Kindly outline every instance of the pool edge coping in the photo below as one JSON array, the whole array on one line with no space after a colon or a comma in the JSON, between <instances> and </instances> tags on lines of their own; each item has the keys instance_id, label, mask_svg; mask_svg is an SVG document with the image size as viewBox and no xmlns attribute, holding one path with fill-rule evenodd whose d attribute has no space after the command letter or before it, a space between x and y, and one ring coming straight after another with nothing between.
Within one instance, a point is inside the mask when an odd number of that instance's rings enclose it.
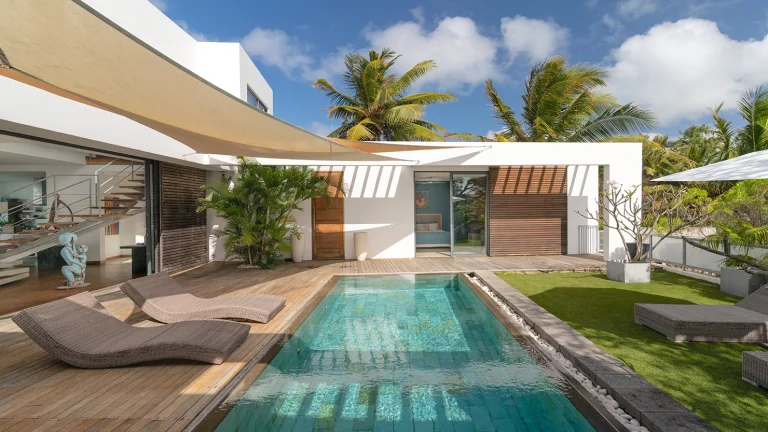
<instances>
[{"instance_id":1,"label":"pool edge coping","mask_svg":"<svg viewBox=\"0 0 768 432\"><path fill-rule=\"evenodd\" d=\"M717 430L699 416L647 381L621 362L575 330L569 325L541 307L532 300L508 284L492 271L477 271L472 273L520 316L547 342L560 352L591 380L606 389L611 396L622 406L624 410L652 432L711 431Z\"/></svg>"}]
</instances>

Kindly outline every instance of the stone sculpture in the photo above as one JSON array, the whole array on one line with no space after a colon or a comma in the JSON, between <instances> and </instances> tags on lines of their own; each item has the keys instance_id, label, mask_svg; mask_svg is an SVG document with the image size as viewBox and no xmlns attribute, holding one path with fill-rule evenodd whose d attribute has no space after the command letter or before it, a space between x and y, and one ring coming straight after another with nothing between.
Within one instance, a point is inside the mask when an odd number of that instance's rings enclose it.
<instances>
[{"instance_id":1,"label":"stone sculpture","mask_svg":"<svg viewBox=\"0 0 768 432\"><path fill-rule=\"evenodd\" d=\"M78 236L73 233L64 233L59 236L59 243L64 247L61 251L61 255L66 263L62 268L62 272L66 279L62 285L57 289L67 289L85 287L91 284L85 282L85 276L87 257L86 253L88 249L86 245L77 245Z\"/></svg>"}]
</instances>

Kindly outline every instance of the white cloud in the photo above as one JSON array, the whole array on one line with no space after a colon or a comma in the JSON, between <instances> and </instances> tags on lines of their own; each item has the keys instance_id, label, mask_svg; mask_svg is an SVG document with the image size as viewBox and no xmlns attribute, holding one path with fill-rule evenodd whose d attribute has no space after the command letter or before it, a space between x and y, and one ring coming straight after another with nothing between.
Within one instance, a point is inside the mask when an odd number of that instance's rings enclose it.
<instances>
[{"instance_id":1,"label":"white cloud","mask_svg":"<svg viewBox=\"0 0 768 432\"><path fill-rule=\"evenodd\" d=\"M614 32L618 32L624 29L623 24L609 14L605 14L602 19L602 23L608 27L608 28Z\"/></svg>"},{"instance_id":2,"label":"white cloud","mask_svg":"<svg viewBox=\"0 0 768 432\"><path fill-rule=\"evenodd\" d=\"M149 0L151 4L155 6L156 8L162 12L165 12L168 8L168 3L164 0Z\"/></svg>"},{"instance_id":3,"label":"white cloud","mask_svg":"<svg viewBox=\"0 0 768 432\"><path fill-rule=\"evenodd\" d=\"M519 55L524 54L533 62L540 62L555 54L560 53L568 44L569 31L552 22L527 18L519 15L513 18L501 18L501 29L503 37L503 42L512 59Z\"/></svg>"},{"instance_id":4,"label":"white cloud","mask_svg":"<svg viewBox=\"0 0 768 432\"><path fill-rule=\"evenodd\" d=\"M629 38L611 54L611 60L609 90L624 103L632 101L646 106L654 112L664 125L680 119L696 120L711 107L725 101L727 108L733 108L741 92L749 88L768 82L768 36L762 40L734 40L721 33L715 22L699 19L685 19L675 22L667 22L653 27L646 33Z\"/></svg>"},{"instance_id":5,"label":"white cloud","mask_svg":"<svg viewBox=\"0 0 768 432\"><path fill-rule=\"evenodd\" d=\"M610 34L604 39L611 41L615 41L619 35L624 29L624 25L618 20L609 14L605 14L601 20L602 24L606 26L610 30Z\"/></svg>"},{"instance_id":6,"label":"white cloud","mask_svg":"<svg viewBox=\"0 0 768 432\"><path fill-rule=\"evenodd\" d=\"M304 68L301 75L305 79L309 81L314 81L319 78L332 79L346 71L345 62L346 55L355 51L351 46L337 48L335 52L329 54L316 61L313 66Z\"/></svg>"},{"instance_id":7,"label":"white cloud","mask_svg":"<svg viewBox=\"0 0 768 432\"><path fill-rule=\"evenodd\" d=\"M325 137L331 132L337 128L332 125L316 121L312 121L311 125L306 129L317 135Z\"/></svg>"},{"instance_id":8,"label":"white cloud","mask_svg":"<svg viewBox=\"0 0 768 432\"><path fill-rule=\"evenodd\" d=\"M626 19L634 19L655 12L657 7L656 0L623 0L618 4L617 9L619 15Z\"/></svg>"},{"instance_id":9,"label":"white cloud","mask_svg":"<svg viewBox=\"0 0 768 432\"><path fill-rule=\"evenodd\" d=\"M523 55L533 62L543 60L567 46L569 31L552 22L519 17L501 19L502 39L484 35L472 19L465 17L450 17L442 19L434 27L426 25L424 10L419 7L410 11L413 19L382 28L368 27L362 31L369 47L360 50L350 46L339 47L336 51L320 56L311 52L311 45L276 29L255 28L241 40L246 52L264 65L276 67L288 75L310 81L320 78L334 80L346 71L344 60L349 53L388 48L395 50L401 57L394 67L394 72L402 73L417 63L428 59L436 61L437 67L418 81L418 87L430 86L441 91L466 91L488 79L504 80L503 70L509 67L516 56ZM503 62L506 52L510 61Z\"/></svg>"},{"instance_id":10,"label":"white cloud","mask_svg":"<svg viewBox=\"0 0 768 432\"><path fill-rule=\"evenodd\" d=\"M424 15L424 7L420 6L410 10L410 12L416 22L420 24L423 24L425 20Z\"/></svg>"},{"instance_id":11,"label":"white cloud","mask_svg":"<svg viewBox=\"0 0 768 432\"><path fill-rule=\"evenodd\" d=\"M419 80L419 85L436 84L439 90L454 90L474 86L489 78L502 78L496 61L498 42L490 37L481 34L473 19L462 17L448 17L440 21L435 29L430 31L421 23L413 21L401 22L384 29L369 29L364 32L366 38L374 49L386 47L394 49L402 57L395 65L396 72L402 73L415 64L426 59L434 60L437 64L437 68Z\"/></svg>"},{"instance_id":12,"label":"white cloud","mask_svg":"<svg viewBox=\"0 0 768 432\"><path fill-rule=\"evenodd\" d=\"M242 39L241 43L248 54L258 59L266 65L277 67L285 73L290 75L296 70L304 70L310 67L313 62L312 58L307 54L308 48L297 40L291 37L281 30L259 28L257 27Z\"/></svg>"},{"instance_id":13,"label":"white cloud","mask_svg":"<svg viewBox=\"0 0 768 432\"><path fill-rule=\"evenodd\" d=\"M594 9L598 4L598 0L586 0L584 4L588 9Z\"/></svg>"},{"instance_id":14,"label":"white cloud","mask_svg":"<svg viewBox=\"0 0 768 432\"><path fill-rule=\"evenodd\" d=\"M208 36L201 32L196 31L190 27L188 23L184 20L176 20L175 23L196 40L200 42L211 41L212 39L208 37Z\"/></svg>"}]
</instances>

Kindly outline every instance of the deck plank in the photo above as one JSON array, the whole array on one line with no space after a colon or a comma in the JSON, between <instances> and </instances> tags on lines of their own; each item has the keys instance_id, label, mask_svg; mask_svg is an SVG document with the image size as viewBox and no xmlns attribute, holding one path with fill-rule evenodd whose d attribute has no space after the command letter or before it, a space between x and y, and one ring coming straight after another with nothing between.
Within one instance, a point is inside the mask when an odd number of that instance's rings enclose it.
<instances>
[{"instance_id":1,"label":"deck plank","mask_svg":"<svg viewBox=\"0 0 768 432\"><path fill-rule=\"evenodd\" d=\"M248 339L221 365L204 365L192 363L164 362L105 370L82 370L57 362L23 334L8 317L0 318L0 431L87 431L167 431L184 430L199 413L211 405L219 394L250 360L274 344L335 275L352 274L382 274L516 270L535 271L603 269L605 265L593 257L571 256L550 257L446 257L357 261L308 261L283 265L273 270L236 269L236 264L213 263L176 277L194 294L205 297L242 293L268 293L286 297L286 308L267 324L252 323ZM111 286L92 292L109 311L122 320L138 326L161 325L152 321L115 287Z\"/></svg>"}]
</instances>

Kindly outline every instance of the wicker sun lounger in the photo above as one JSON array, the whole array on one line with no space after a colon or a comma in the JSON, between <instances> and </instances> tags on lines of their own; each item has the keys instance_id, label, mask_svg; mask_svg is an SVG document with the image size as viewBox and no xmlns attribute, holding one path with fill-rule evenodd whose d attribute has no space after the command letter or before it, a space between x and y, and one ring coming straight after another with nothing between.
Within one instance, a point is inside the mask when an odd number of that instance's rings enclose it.
<instances>
[{"instance_id":1,"label":"wicker sun lounger","mask_svg":"<svg viewBox=\"0 0 768 432\"><path fill-rule=\"evenodd\" d=\"M116 318L88 291L63 299L26 309L15 315L12 319L30 338L51 355L71 365L83 368L106 368L164 359L183 359L220 364L246 339L250 327L244 324L218 320L196 321L152 327L135 327Z\"/></svg>"},{"instance_id":2,"label":"wicker sun lounger","mask_svg":"<svg viewBox=\"0 0 768 432\"><path fill-rule=\"evenodd\" d=\"M759 386L768 389L768 352L742 352L743 362L743 367L742 378L746 381L756 386Z\"/></svg>"},{"instance_id":3,"label":"wicker sun lounger","mask_svg":"<svg viewBox=\"0 0 768 432\"><path fill-rule=\"evenodd\" d=\"M676 342L697 341L722 342L768 342L768 286L764 286L735 305L687 305L665 304L634 304L635 322L644 325L661 333Z\"/></svg>"},{"instance_id":4,"label":"wicker sun lounger","mask_svg":"<svg viewBox=\"0 0 768 432\"><path fill-rule=\"evenodd\" d=\"M277 296L264 294L244 294L218 297L211 299L200 298L190 294L172 278L166 273L158 273L152 275L128 281L121 285L120 289L149 316L161 322L170 323L190 320L224 318L241 319L265 323L272 319L285 305L285 299Z\"/></svg>"}]
</instances>

